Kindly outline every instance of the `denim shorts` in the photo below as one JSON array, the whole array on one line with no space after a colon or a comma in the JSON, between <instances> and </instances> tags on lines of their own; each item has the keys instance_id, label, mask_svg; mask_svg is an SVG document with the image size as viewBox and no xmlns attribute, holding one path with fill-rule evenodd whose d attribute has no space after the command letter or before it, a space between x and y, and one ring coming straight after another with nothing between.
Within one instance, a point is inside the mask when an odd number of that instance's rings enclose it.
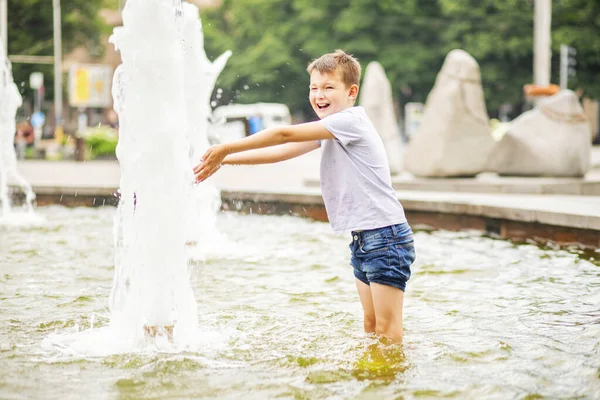
<instances>
[{"instance_id":1,"label":"denim shorts","mask_svg":"<svg viewBox=\"0 0 600 400\"><path fill-rule=\"evenodd\" d=\"M411 265L416 258L413 233L409 225L405 223L369 230L352 232L352 241L349 246L351 251L351 264L354 269L354 276L365 284L375 283L395 287L405 291L406 283L411 275Z\"/></svg>"}]
</instances>

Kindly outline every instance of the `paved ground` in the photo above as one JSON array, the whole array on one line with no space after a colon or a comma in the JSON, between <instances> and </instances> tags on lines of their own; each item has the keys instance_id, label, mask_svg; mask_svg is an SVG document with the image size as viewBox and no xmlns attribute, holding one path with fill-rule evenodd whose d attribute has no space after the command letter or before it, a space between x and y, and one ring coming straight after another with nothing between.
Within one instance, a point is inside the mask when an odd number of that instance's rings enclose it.
<instances>
[{"instance_id":1,"label":"paved ground","mask_svg":"<svg viewBox=\"0 0 600 400\"><path fill-rule=\"evenodd\" d=\"M280 163L270 165L223 167L211 180L218 188L233 190L271 190L300 189L306 186L318 186L320 153L316 151L295 159ZM111 188L119 186L120 171L118 161L101 161L73 162L69 161L53 162L38 160L28 160L19 163L18 168L25 178L34 186L76 187L87 188ZM406 190L428 190L433 183L438 186L440 191L459 191L442 189L448 185L457 187L466 183L470 184L495 182L507 185L538 186L553 184L600 182L600 146L594 146L592 153L592 169L584 179L562 178L527 178L499 177L491 175L483 175L473 179L418 179L404 175L393 178L395 183L412 182L412 187ZM474 190L479 193L484 190ZM532 193L531 190L524 193Z\"/></svg>"},{"instance_id":2,"label":"paved ground","mask_svg":"<svg viewBox=\"0 0 600 400\"><path fill-rule=\"evenodd\" d=\"M505 218L530 222L535 222L588 229L600 230L600 196L588 195L536 194L478 193L468 193L452 191L432 191L427 188L423 190L399 190L398 195L408 209L426 211L464 213L473 215L478 214L494 218ZM211 180L214 185L223 190L242 192L263 192L297 194L306 194L312 196L320 196L318 187L306 183L318 181L319 152L313 152L293 160L271 165L223 167ZM19 170L38 192L55 193L62 191L77 189L84 191L88 194L100 194L113 193L118 188L120 173L119 164L115 161L69 162L24 161L19 164ZM600 147L595 147L592 157L593 170L581 182L594 181L600 173ZM551 179L519 178L526 180L528 185L541 185L552 181Z\"/></svg>"},{"instance_id":3,"label":"paved ground","mask_svg":"<svg viewBox=\"0 0 600 400\"><path fill-rule=\"evenodd\" d=\"M319 152L313 152L293 160L271 165L243 166L225 166L209 180L221 189L240 190L282 190L303 188L305 179L318 179L319 173ZM119 188L120 167L117 161L94 161L82 162L66 161L54 162L39 160L27 160L19 163L18 168L22 175L35 187L101 188Z\"/></svg>"}]
</instances>

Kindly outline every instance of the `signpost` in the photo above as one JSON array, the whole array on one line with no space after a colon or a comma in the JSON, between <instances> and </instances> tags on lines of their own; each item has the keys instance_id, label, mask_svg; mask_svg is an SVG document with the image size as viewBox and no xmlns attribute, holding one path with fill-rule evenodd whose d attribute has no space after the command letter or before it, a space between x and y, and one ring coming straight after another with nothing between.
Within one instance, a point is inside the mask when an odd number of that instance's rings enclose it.
<instances>
[{"instance_id":1,"label":"signpost","mask_svg":"<svg viewBox=\"0 0 600 400\"><path fill-rule=\"evenodd\" d=\"M39 72L34 72L30 74L29 84L30 88L34 91L34 113L40 111L42 98L44 78L43 73Z\"/></svg>"},{"instance_id":2,"label":"signpost","mask_svg":"<svg viewBox=\"0 0 600 400\"><path fill-rule=\"evenodd\" d=\"M45 122L45 115L40 111L33 113L30 120L31 126L35 129L41 129Z\"/></svg>"},{"instance_id":3,"label":"signpost","mask_svg":"<svg viewBox=\"0 0 600 400\"><path fill-rule=\"evenodd\" d=\"M54 99L55 121L55 131L54 135L57 143L62 143L64 133L63 128L63 99L62 92L63 88L62 71L62 33L61 10L60 0L53 0L53 33L54 55Z\"/></svg>"},{"instance_id":4,"label":"signpost","mask_svg":"<svg viewBox=\"0 0 600 400\"><path fill-rule=\"evenodd\" d=\"M72 64L69 70L68 86L69 102L70 106L78 108L79 112L78 119L78 134L82 134L87 129L88 119L86 112L86 108L101 108L110 107L112 103L111 87L113 72L112 67L107 65L93 64Z\"/></svg>"},{"instance_id":5,"label":"signpost","mask_svg":"<svg viewBox=\"0 0 600 400\"><path fill-rule=\"evenodd\" d=\"M576 55L576 49L567 45L561 44L560 49L560 89L568 89L568 77L576 75L575 69L576 61L575 57Z\"/></svg>"},{"instance_id":6,"label":"signpost","mask_svg":"<svg viewBox=\"0 0 600 400\"><path fill-rule=\"evenodd\" d=\"M44 81L44 76L42 72L34 72L30 74L29 84L31 89L36 90L40 89L43 85Z\"/></svg>"},{"instance_id":7,"label":"signpost","mask_svg":"<svg viewBox=\"0 0 600 400\"><path fill-rule=\"evenodd\" d=\"M33 90L34 100L33 114L32 115L30 121L34 131L34 136L36 144L41 140L42 136L42 128L44 124L45 120L45 116L41 111L41 98L43 91L43 86L44 78L43 73L39 72L34 72L30 74L29 81L29 87Z\"/></svg>"},{"instance_id":8,"label":"signpost","mask_svg":"<svg viewBox=\"0 0 600 400\"><path fill-rule=\"evenodd\" d=\"M101 108L110 107L112 103L111 89L113 69L109 65L90 64L72 64L69 70L69 103L71 107L84 108L96 107Z\"/></svg>"}]
</instances>

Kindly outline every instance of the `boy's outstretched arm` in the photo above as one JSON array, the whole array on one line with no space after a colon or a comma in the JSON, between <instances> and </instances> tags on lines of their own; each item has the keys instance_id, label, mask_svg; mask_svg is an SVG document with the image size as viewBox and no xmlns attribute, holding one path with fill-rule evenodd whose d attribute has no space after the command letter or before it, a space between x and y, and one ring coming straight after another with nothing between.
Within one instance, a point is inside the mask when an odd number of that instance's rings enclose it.
<instances>
[{"instance_id":1,"label":"boy's outstretched arm","mask_svg":"<svg viewBox=\"0 0 600 400\"><path fill-rule=\"evenodd\" d=\"M333 139L334 137L320 122L310 122L302 124L270 128L240 140L229 143L211 146L202 157L201 164L194 168L194 172L197 178L197 182L204 181L218 170L225 157L231 154L293 142L307 142L321 140Z\"/></svg>"},{"instance_id":2,"label":"boy's outstretched arm","mask_svg":"<svg viewBox=\"0 0 600 400\"><path fill-rule=\"evenodd\" d=\"M227 155L223 160L221 164L224 165L245 165L266 164L275 163L291 159L307 153L320 147L316 141L311 141L309 142L287 143L266 148L250 150L239 153Z\"/></svg>"}]
</instances>

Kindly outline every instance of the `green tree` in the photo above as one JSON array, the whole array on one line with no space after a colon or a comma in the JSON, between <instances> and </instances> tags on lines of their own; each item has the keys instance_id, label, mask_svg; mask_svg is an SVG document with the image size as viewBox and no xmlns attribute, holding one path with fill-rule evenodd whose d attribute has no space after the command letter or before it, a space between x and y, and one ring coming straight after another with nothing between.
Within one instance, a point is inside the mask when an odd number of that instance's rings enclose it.
<instances>
[{"instance_id":1,"label":"green tree","mask_svg":"<svg viewBox=\"0 0 600 400\"><path fill-rule=\"evenodd\" d=\"M448 52L455 48L462 48L471 54L480 65L488 111L493 115L502 103L518 103L523 100L522 87L533 80L533 0L338 0L224 0L222 7L203 14L207 53L213 57L230 48L234 53L218 83L227 93L220 103L234 99L239 102L274 101L286 103L294 110L302 110L312 116L306 99L308 80L305 67L311 59L339 47L359 57L364 67L371 61L379 61L385 68L397 99L404 103L410 101L424 101ZM570 88L581 88L591 96L600 97L600 82L596 71L600 70L600 2L588 0L554 0L552 30L553 62L553 83L558 81L558 50L561 42L577 48L577 78L570 81Z\"/></svg>"},{"instance_id":2,"label":"green tree","mask_svg":"<svg viewBox=\"0 0 600 400\"><path fill-rule=\"evenodd\" d=\"M577 64L575 68L577 72L575 77L569 77L569 88L574 89L581 89L586 96L600 100L600 61L600 2L588 0L560 0L553 2L552 25L552 49L553 55L552 70L553 82L559 82L559 65L560 45L565 44L575 48L577 52L576 58Z\"/></svg>"},{"instance_id":3,"label":"green tree","mask_svg":"<svg viewBox=\"0 0 600 400\"><path fill-rule=\"evenodd\" d=\"M436 2L412 0L389 0L374 2L370 0L225 0L219 9L209 11L203 15L206 50L209 55L216 55L227 49L233 50L233 56L219 81L225 91L230 90L229 96L224 96L221 103L234 99L239 102L266 101L286 102L293 110L301 110L312 116L307 100L308 86L307 65L311 59L337 48L342 48L358 57L365 67L369 61L379 60L388 72L397 92L404 91L410 100L414 94L420 101L435 77L435 69L422 67L434 60L440 65L438 52L432 50L440 47L436 40L436 32L429 29L426 18L412 19L406 12L418 14L437 13ZM415 40L429 46L427 49L414 45Z\"/></svg>"},{"instance_id":4,"label":"green tree","mask_svg":"<svg viewBox=\"0 0 600 400\"><path fill-rule=\"evenodd\" d=\"M53 2L49 0L8 0L8 23L7 32L8 54L53 56ZM101 34L108 32L108 27L104 25L99 15L99 11L104 5L104 0L70 0L61 2L62 30L62 38L63 54L67 53L77 46L85 46L92 55L100 57L104 51L101 42ZM29 75L34 71L43 72L47 99L52 98L54 90L53 86L54 78L53 65L42 65L13 63L13 74L15 81L20 88L25 99L30 99L32 95L29 89Z\"/></svg>"},{"instance_id":5,"label":"green tree","mask_svg":"<svg viewBox=\"0 0 600 400\"><path fill-rule=\"evenodd\" d=\"M441 32L441 40L447 45L446 50L460 48L466 51L476 59L479 64L488 111L492 113L503 103L518 103L522 97L522 90L524 85L533 81L533 6L530 1L516 0L507 0L500 2L492 0L440 0L444 22Z\"/></svg>"},{"instance_id":6,"label":"green tree","mask_svg":"<svg viewBox=\"0 0 600 400\"><path fill-rule=\"evenodd\" d=\"M221 8L207 12L203 18L203 28L206 39L205 44L207 53L214 55L222 53L221 49L231 49L233 54L219 80L219 85L223 86L225 92L221 103L234 99L240 102L271 101L285 102L296 108L301 105L297 96L308 84L303 74L302 51L296 40L290 40L294 35L294 21L288 17L294 13L292 0L245 0L241 2L234 0L225 0Z\"/></svg>"}]
</instances>

